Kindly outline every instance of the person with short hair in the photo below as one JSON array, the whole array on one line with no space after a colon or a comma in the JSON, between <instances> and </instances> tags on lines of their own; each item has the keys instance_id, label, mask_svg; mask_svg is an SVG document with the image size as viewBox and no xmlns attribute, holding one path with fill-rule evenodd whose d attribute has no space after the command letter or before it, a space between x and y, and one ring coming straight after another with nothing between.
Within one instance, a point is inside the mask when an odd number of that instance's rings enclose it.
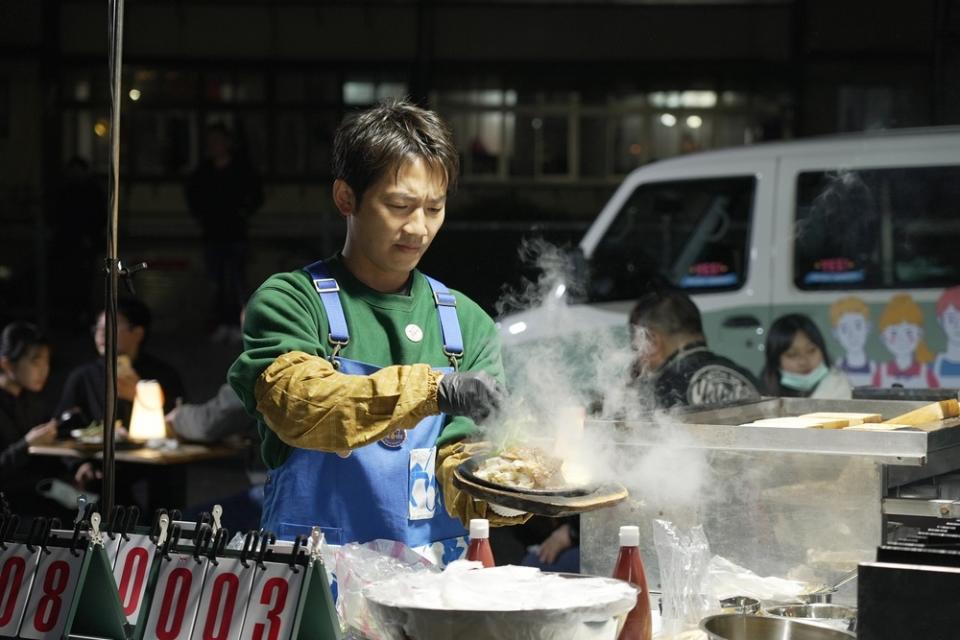
<instances>
[{"instance_id":1,"label":"person with short hair","mask_svg":"<svg viewBox=\"0 0 960 640\"><path fill-rule=\"evenodd\" d=\"M768 331L765 346L765 366L761 374L761 383L765 395L784 397L807 397L819 399L848 399L852 397L852 389L843 372L833 367L823 336L812 319L803 314L787 314L775 320Z\"/></svg>"},{"instance_id":2,"label":"person with short hair","mask_svg":"<svg viewBox=\"0 0 960 640\"><path fill-rule=\"evenodd\" d=\"M121 297L117 304L117 350L118 356L117 379L117 417L128 427L137 383L142 379L157 380L163 390L165 412L175 408L177 399L184 397L184 389L180 375L171 365L144 351L144 345L148 337L153 315L145 304L137 298ZM98 358L77 367L69 374L57 407L57 415L79 408L85 421L103 421L105 413L105 316L102 310L92 331Z\"/></svg>"},{"instance_id":3,"label":"person with short hair","mask_svg":"<svg viewBox=\"0 0 960 640\"><path fill-rule=\"evenodd\" d=\"M273 275L256 291L248 305L243 330L245 348L227 377L251 414L258 419L264 460L269 468L261 526L287 539L320 524L331 543L364 542L378 538L399 540L443 563L463 555L467 521L484 516L496 525L522 522L527 516L503 517L452 485L453 469L480 449L466 441L477 433L476 425L496 413L502 400L503 368L495 323L473 300L416 270L418 264L444 223L448 193L455 187L460 161L449 130L437 114L403 101L389 101L344 120L335 135L333 201L348 226L341 252L296 271Z\"/></svg>"},{"instance_id":4,"label":"person with short hair","mask_svg":"<svg viewBox=\"0 0 960 640\"><path fill-rule=\"evenodd\" d=\"M631 345L636 353L632 374L633 384L652 396L652 402L656 408L668 408L678 406L705 406L727 404L760 398L755 380L750 372L724 357L718 355L708 349L699 310L694 302L684 292L673 290L658 290L642 295L632 309L629 318Z\"/></svg>"},{"instance_id":5,"label":"person with short hair","mask_svg":"<svg viewBox=\"0 0 960 640\"><path fill-rule=\"evenodd\" d=\"M29 459L29 446L47 444L56 440L58 423L50 417L48 409L40 395L47 381L50 368L50 344L44 335L31 323L15 322L6 326L0 334L0 487L15 513L38 515L63 515L62 509L39 495L36 489L37 483L46 477L61 475L65 468L57 466L53 459Z\"/></svg>"}]
</instances>

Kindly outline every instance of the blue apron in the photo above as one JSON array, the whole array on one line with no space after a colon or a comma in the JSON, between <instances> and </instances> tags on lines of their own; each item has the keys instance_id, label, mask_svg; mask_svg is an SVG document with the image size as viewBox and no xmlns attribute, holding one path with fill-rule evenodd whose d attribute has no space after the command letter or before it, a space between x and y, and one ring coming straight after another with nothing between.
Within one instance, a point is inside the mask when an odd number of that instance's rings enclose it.
<instances>
[{"instance_id":1,"label":"blue apron","mask_svg":"<svg viewBox=\"0 0 960 640\"><path fill-rule=\"evenodd\" d=\"M283 539L290 539L316 525L321 527L329 544L339 544L384 539L400 541L413 548L434 547L434 553L445 563L462 555L466 532L460 522L447 514L435 476L436 442L444 423L444 414L426 417L412 429L396 431L379 441L353 450L345 455L293 447L284 464L268 473L261 526ZM321 260L305 268L315 284L330 325L329 341L335 346L331 360L341 373L368 376L381 367L337 356L350 337L338 293L339 287ZM455 298L442 284L428 277L437 307L444 341L443 350L455 366L457 356L463 353L462 338L456 313ZM448 373L452 367L436 369Z\"/></svg>"}]
</instances>

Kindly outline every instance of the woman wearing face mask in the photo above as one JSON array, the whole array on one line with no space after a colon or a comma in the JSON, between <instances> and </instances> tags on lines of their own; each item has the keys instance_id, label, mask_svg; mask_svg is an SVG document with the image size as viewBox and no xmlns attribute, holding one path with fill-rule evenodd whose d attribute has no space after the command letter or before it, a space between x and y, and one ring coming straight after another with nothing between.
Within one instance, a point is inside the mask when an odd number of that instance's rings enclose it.
<instances>
[{"instance_id":1,"label":"woman wearing face mask","mask_svg":"<svg viewBox=\"0 0 960 640\"><path fill-rule=\"evenodd\" d=\"M34 487L43 471L49 471L43 461L29 461L29 446L52 442L58 433L56 421L48 420L49 414L39 395L46 383L50 365L50 347L46 340L32 324L14 323L7 326L0 335L0 485L16 512L17 508L31 510L35 499Z\"/></svg>"},{"instance_id":2,"label":"woman wearing face mask","mask_svg":"<svg viewBox=\"0 0 960 640\"><path fill-rule=\"evenodd\" d=\"M760 376L763 394L782 397L808 397L820 399L849 399L852 395L852 388L843 373L831 367L831 363L823 337L813 321L804 314L788 314L777 319L769 329L765 347L765 366Z\"/></svg>"}]
</instances>

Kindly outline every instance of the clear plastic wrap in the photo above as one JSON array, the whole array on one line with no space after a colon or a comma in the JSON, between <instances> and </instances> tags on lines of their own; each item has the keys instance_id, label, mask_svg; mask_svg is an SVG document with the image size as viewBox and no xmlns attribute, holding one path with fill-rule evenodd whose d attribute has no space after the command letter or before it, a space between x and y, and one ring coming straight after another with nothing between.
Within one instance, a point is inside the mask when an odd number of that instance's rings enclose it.
<instances>
[{"instance_id":1,"label":"clear plastic wrap","mask_svg":"<svg viewBox=\"0 0 960 640\"><path fill-rule=\"evenodd\" d=\"M671 521L655 520L653 524L653 535L659 563L662 594L663 631L670 636L697 625L715 606L706 591L708 566L711 558L710 548L702 526L698 525L686 531L679 531Z\"/></svg>"},{"instance_id":2,"label":"clear plastic wrap","mask_svg":"<svg viewBox=\"0 0 960 640\"><path fill-rule=\"evenodd\" d=\"M324 561L331 567L328 555L332 549L333 570L337 583L337 610L341 620L344 624L375 640L386 638L377 628L370 614L369 608L363 593L364 588L379 581L416 574L437 574L439 569L422 556L400 542L384 540L375 540L364 544L352 543L339 547L328 547L324 549Z\"/></svg>"},{"instance_id":3,"label":"clear plastic wrap","mask_svg":"<svg viewBox=\"0 0 960 640\"><path fill-rule=\"evenodd\" d=\"M481 569L479 563L459 561L450 564L442 574L402 575L367 587L364 592L381 638L388 640L434 640L440 638L457 638L461 640L615 640L622 618L636 603L637 591L625 582L604 578L543 573L536 568L509 566Z\"/></svg>"},{"instance_id":4,"label":"clear plastic wrap","mask_svg":"<svg viewBox=\"0 0 960 640\"><path fill-rule=\"evenodd\" d=\"M711 595L713 602L736 596L744 596L763 601L794 601L798 596L811 590L811 585L801 581L784 579L774 576L762 577L747 569L719 556L713 556L709 562L705 592Z\"/></svg>"}]
</instances>

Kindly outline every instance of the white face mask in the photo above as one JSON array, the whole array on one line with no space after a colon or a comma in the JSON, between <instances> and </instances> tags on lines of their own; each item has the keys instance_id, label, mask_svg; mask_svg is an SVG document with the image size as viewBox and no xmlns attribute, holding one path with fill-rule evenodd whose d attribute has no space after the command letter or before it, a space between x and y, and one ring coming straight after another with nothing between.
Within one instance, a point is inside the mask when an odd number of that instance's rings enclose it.
<instances>
[{"instance_id":1,"label":"white face mask","mask_svg":"<svg viewBox=\"0 0 960 640\"><path fill-rule=\"evenodd\" d=\"M810 372L806 374L799 374L783 371L781 370L780 382L782 386L802 392L808 392L814 389L828 375L829 370L825 364L821 362L821 364Z\"/></svg>"}]
</instances>

